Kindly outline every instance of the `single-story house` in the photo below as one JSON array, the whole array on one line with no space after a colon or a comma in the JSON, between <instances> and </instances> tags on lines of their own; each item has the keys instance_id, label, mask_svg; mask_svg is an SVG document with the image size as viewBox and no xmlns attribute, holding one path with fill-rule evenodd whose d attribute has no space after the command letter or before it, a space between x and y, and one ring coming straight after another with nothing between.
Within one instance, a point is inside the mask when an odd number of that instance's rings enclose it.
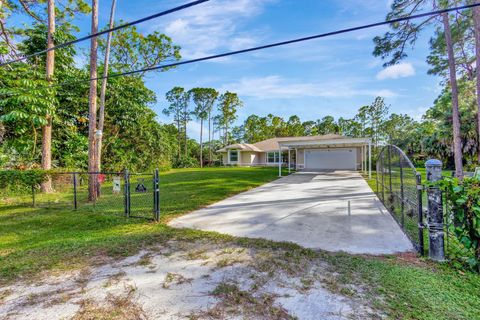
<instances>
[{"instance_id":1,"label":"single-story house","mask_svg":"<svg viewBox=\"0 0 480 320\"><path fill-rule=\"evenodd\" d=\"M371 174L371 140L368 138L352 138L334 134L329 134L325 135L292 137L282 137L269 139L252 144L240 143L229 145L217 151L222 154L223 165L254 166L279 166L279 174L281 174L280 167L285 166L299 170L362 170Z\"/></svg>"}]
</instances>

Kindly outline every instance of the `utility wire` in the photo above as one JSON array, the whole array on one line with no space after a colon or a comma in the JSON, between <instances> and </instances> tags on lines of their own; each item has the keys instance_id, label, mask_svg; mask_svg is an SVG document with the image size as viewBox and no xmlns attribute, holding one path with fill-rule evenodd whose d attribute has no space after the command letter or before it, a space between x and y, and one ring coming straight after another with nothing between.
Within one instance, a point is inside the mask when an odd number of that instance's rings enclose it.
<instances>
[{"instance_id":1,"label":"utility wire","mask_svg":"<svg viewBox=\"0 0 480 320\"><path fill-rule=\"evenodd\" d=\"M198 0L161 12L127 23L105 30L92 34L83 37L67 42L60 44L51 48L36 52L32 54L13 60L6 62L0 64L0 67L25 60L54 50L63 48L101 35L128 27L147 21L172 13L210 1L211 0Z\"/></svg>"},{"instance_id":2,"label":"utility wire","mask_svg":"<svg viewBox=\"0 0 480 320\"><path fill-rule=\"evenodd\" d=\"M71 81L54 84L46 87L60 86L68 84L73 84L105 79L131 75L141 73L168 68L204 61L250 52L296 43L332 36L370 28L389 24L431 16L438 15L454 11L458 11L480 6L480 3L479 3L478 3L432 11L420 14L403 17L359 26L350 28L342 29L325 33L278 42L256 47L222 53L189 60L160 65L114 74L110 74L105 77L101 76L101 77Z\"/></svg>"},{"instance_id":3,"label":"utility wire","mask_svg":"<svg viewBox=\"0 0 480 320\"><path fill-rule=\"evenodd\" d=\"M250 52L296 43L332 36L370 28L399 22L437 15L454 11L458 11L480 6L480 3L477 3L449 8L403 17L359 26L350 28L342 29L325 33L299 38L269 44L245 49L227 52L184 61L181 61L168 64L159 65L141 69L115 74L110 74L105 78L111 78L124 76L151 71L168 68L204 61ZM90 81L103 79L106 77L99 77L95 78L75 81L78 82Z\"/></svg>"}]
</instances>

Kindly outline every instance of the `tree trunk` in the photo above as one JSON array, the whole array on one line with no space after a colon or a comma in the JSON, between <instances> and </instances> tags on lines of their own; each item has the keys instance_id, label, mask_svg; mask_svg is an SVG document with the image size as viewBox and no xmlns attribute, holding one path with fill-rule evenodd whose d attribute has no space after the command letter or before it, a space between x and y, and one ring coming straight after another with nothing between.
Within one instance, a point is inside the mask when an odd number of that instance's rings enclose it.
<instances>
[{"instance_id":1,"label":"tree trunk","mask_svg":"<svg viewBox=\"0 0 480 320\"><path fill-rule=\"evenodd\" d=\"M42 154L41 165L43 170L47 170L51 169L51 161L52 155L51 151L52 135L52 116L47 114L47 124L42 127ZM55 0L48 0L47 8L48 12L47 49L54 47L55 19ZM55 55L54 49L46 53L46 79L48 82L52 82L54 73ZM41 188L42 192L53 192L51 177L47 177L49 179L41 184Z\"/></svg>"},{"instance_id":2,"label":"tree trunk","mask_svg":"<svg viewBox=\"0 0 480 320\"><path fill-rule=\"evenodd\" d=\"M89 142L88 153L88 172L95 172L95 140L96 126L97 118L96 120L97 106L97 80L90 80L89 101L89 133L88 138ZM91 38L90 59L90 78L93 79L97 78L97 57L98 41L96 37ZM93 34L98 32L98 0L92 0L92 9L91 32ZM95 201L97 193L96 190L97 185L96 181L98 180L96 175L91 174L89 177L89 184L88 189L89 193L88 197L89 201Z\"/></svg>"},{"instance_id":3,"label":"tree trunk","mask_svg":"<svg viewBox=\"0 0 480 320\"><path fill-rule=\"evenodd\" d=\"M476 83L477 105L477 162L480 163L480 72L480 68L478 65L480 62L480 7L473 7L473 15L475 35L476 59ZM475 0L474 3L480 3L480 0Z\"/></svg>"},{"instance_id":4,"label":"tree trunk","mask_svg":"<svg viewBox=\"0 0 480 320\"><path fill-rule=\"evenodd\" d=\"M184 130L184 135L185 151L185 157L186 159L188 155L188 151L187 134L187 122L185 119Z\"/></svg>"},{"instance_id":5,"label":"tree trunk","mask_svg":"<svg viewBox=\"0 0 480 320\"><path fill-rule=\"evenodd\" d=\"M224 142L225 146L227 145L228 141L228 123L225 127L225 136L224 140L225 138Z\"/></svg>"},{"instance_id":6,"label":"tree trunk","mask_svg":"<svg viewBox=\"0 0 480 320\"><path fill-rule=\"evenodd\" d=\"M107 40L104 61L104 66L102 83L100 95L99 117L98 122L98 137L96 147L95 171L100 172L101 168L102 142L103 135L105 112L105 105L107 84L108 80L107 78L108 74L109 62L110 50L111 44L112 32L109 32L107 36ZM112 2L110 14L109 29L114 28L114 17L116 4L116 0L112 0ZM100 189L99 187L96 194L100 194Z\"/></svg>"},{"instance_id":7,"label":"tree trunk","mask_svg":"<svg viewBox=\"0 0 480 320\"><path fill-rule=\"evenodd\" d=\"M181 128L180 121L177 121L177 125L178 137L177 135L178 143L178 159L180 159L181 155Z\"/></svg>"},{"instance_id":8,"label":"tree trunk","mask_svg":"<svg viewBox=\"0 0 480 320\"><path fill-rule=\"evenodd\" d=\"M212 158L212 147L211 143L212 139L211 134L211 113L209 110L208 117L208 130L209 148L209 162L211 166Z\"/></svg>"},{"instance_id":9,"label":"tree trunk","mask_svg":"<svg viewBox=\"0 0 480 320\"><path fill-rule=\"evenodd\" d=\"M460 119L458 101L458 90L456 76L456 70L454 57L453 46L449 21L448 13L443 13L442 16L443 20L445 37L448 56L449 70L450 83L452 91L452 114L453 136L454 153L455 169L455 173L458 178L461 179L463 178L463 158L461 142L460 129Z\"/></svg>"},{"instance_id":10,"label":"tree trunk","mask_svg":"<svg viewBox=\"0 0 480 320\"><path fill-rule=\"evenodd\" d=\"M202 141L203 135L203 119L201 119L201 123L200 138L200 167L203 168L203 145Z\"/></svg>"}]
</instances>

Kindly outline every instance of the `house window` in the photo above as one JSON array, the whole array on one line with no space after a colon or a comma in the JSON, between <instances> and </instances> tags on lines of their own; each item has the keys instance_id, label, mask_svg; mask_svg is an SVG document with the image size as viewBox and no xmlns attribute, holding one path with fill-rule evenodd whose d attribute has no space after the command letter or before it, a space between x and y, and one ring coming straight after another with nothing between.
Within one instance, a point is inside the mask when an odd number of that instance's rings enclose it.
<instances>
[{"instance_id":1,"label":"house window","mask_svg":"<svg viewBox=\"0 0 480 320\"><path fill-rule=\"evenodd\" d=\"M278 163L279 161L279 156L278 152L268 152L267 155L267 162L270 163Z\"/></svg>"},{"instance_id":2,"label":"house window","mask_svg":"<svg viewBox=\"0 0 480 320\"><path fill-rule=\"evenodd\" d=\"M238 162L238 150L230 150L229 157L229 162Z\"/></svg>"}]
</instances>

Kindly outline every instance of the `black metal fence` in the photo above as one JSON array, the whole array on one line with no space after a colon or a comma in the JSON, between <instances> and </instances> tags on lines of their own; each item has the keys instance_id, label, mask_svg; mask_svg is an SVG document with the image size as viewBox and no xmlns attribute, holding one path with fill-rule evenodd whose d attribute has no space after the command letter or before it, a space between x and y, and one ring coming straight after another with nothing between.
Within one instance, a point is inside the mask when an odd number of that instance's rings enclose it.
<instances>
[{"instance_id":1,"label":"black metal fence","mask_svg":"<svg viewBox=\"0 0 480 320\"><path fill-rule=\"evenodd\" d=\"M402 150L393 145L389 145L382 148L378 156L376 167L376 188L377 194L383 203L410 239L419 253L424 255L424 227L423 220L424 216L423 203L423 188L421 175L417 171L409 159Z\"/></svg>"},{"instance_id":2,"label":"black metal fence","mask_svg":"<svg viewBox=\"0 0 480 320\"><path fill-rule=\"evenodd\" d=\"M160 213L159 174L157 169L153 174L146 174L123 172L82 172L52 173L50 177L52 188L52 192L41 192L39 185L32 186L31 190L17 190L14 196L8 197L13 204L23 206L30 206L43 208L60 209L88 210L106 213L122 214L128 217L150 219L158 221ZM89 199L89 192L88 187L89 179L93 179L97 185L97 196Z\"/></svg>"}]
</instances>

